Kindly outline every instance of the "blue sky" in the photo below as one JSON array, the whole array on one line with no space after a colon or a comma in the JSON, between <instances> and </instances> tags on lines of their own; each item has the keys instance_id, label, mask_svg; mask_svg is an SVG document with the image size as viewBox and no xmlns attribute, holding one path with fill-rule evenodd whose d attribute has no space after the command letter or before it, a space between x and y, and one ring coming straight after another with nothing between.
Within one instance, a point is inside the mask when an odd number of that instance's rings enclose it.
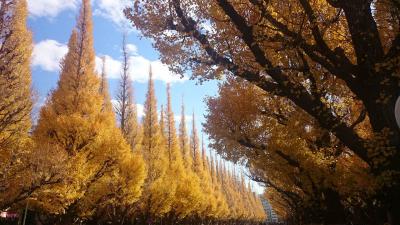
<instances>
[{"instance_id":1,"label":"blue sky","mask_svg":"<svg viewBox=\"0 0 400 225\"><path fill-rule=\"evenodd\" d=\"M167 66L162 64L158 59L158 52L152 47L150 39L140 38L139 32L133 28L123 15L122 9L133 1L123 0L92 0L94 28L94 42L97 58L97 68L101 69L100 56L106 56L106 69L109 79L111 97L115 98L121 69L121 44L124 31L128 33L127 42L130 55L130 74L134 84L136 101L138 105L139 116L141 115L146 91L149 66L151 64L153 68L158 106L166 105L166 82L171 83L172 101L173 110L177 120L180 115L182 98L184 94L184 102L186 109L186 115L189 131L192 120L191 113L195 111L197 127L201 132L201 125L204 121L204 115L207 109L203 99L207 96L214 96L217 92L217 82L213 81L197 85L195 80L183 79L169 71ZM34 50L32 60L32 72L34 89L38 92L39 98L36 108L36 112L44 102L50 90L55 88L59 74L59 62L68 50L66 45L72 29L75 25L76 19L80 4L80 0L28 0L29 12L28 26L32 30L34 39ZM205 135L205 142L208 143Z\"/></svg>"}]
</instances>

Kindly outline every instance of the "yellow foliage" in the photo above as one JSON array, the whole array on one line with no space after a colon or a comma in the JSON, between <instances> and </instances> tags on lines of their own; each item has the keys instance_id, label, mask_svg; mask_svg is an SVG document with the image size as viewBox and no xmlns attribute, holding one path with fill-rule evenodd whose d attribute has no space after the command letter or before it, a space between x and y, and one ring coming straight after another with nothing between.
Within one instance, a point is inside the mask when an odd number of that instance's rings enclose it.
<instances>
[{"instance_id":1,"label":"yellow foliage","mask_svg":"<svg viewBox=\"0 0 400 225\"><path fill-rule=\"evenodd\" d=\"M3 2L0 6L0 18L1 22L0 35L0 44L1 48L0 55L0 191L0 209L10 207L14 201L21 197L20 194L32 183L37 182L41 175L24 178L24 176L32 172L33 164L35 159L30 160L31 156L38 156L31 152L34 146L28 133L31 128L32 95L31 90L31 73L30 66L32 50L32 35L26 26L28 13L27 4L25 0Z\"/></svg>"},{"instance_id":2,"label":"yellow foliage","mask_svg":"<svg viewBox=\"0 0 400 225\"><path fill-rule=\"evenodd\" d=\"M144 164L139 155L134 155L115 124L115 118L111 108L105 77L103 77L103 85L100 86L100 81L94 69L95 55L93 47L92 26L90 1L84 0L76 27L73 31L68 45L69 51L62 64L62 69L58 86L52 93L46 104L41 110L39 122L34 132L34 137L38 146L50 145L63 151L67 156L67 160L64 165L64 169L67 173L61 182L41 189L34 193L42 209L47 212L56 214L73 213L82 216L83 218L92 216L96 210L102 209L96 205L101 204L107 205L126 202L130 204L136 201L140 195L145 172ZM117 191L117 187L110 187L111 180L130 189L122 191ZM124 197L124 202L119 200ZM105 200L102 196L108 196Z\"/></svg>"},{"instance_id":3,"label":"yellow foliage","mask_svg":"<svg viewBox=\"0 0 400 225\"><path fill-rule=\"evenodd\" d=\"M154 88L154 82L152 78L152 70L150 66L148 89L144 106L145 111L145 115L143 119L143 127L142 152L147 168L147 178L144 185L144 191L140 201L140 211L146 219L149 217L160 217L170 212L175 191L176 185L167 177L168 163L168 157L164 139L158 122L158 118L156 98Z\"/></svg>"},{"instance_id":4,"label":"yellow foliage","mask_svg":"<svg viewBox=\"0 0 400 225\"><path fill-rule=\"evenodd\" d=\"M2 22L1 32L0 73L0 149L1 155L6 157L10 156L13 147L17 149L19 145L24 145L24 141L27 137L31 126L31 114L32 104L30 58L32 53L32 34L28 29L26 24L28 15L27 4L25 0L19 0L12 2L2 4L0 17ZM2 165L6 162L1 158L0 164Z\"/></svg>"}]
</instances>

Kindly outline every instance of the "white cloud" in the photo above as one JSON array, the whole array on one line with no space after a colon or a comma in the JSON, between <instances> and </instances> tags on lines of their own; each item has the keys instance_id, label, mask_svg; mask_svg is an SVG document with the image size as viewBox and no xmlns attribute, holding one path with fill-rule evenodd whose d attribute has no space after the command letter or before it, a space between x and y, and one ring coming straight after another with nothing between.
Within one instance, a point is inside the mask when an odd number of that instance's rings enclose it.
<instances>
[{"instance_id":1,"label":"white cloud","mask_svg":"<svg viewBox=\"0 0 400 225\"><path fill-rule=\"evenodd\" d=\"M180 79L179 75L173 73L169 70L168 66L162 63L158 60L152 61L142 56L137 54L137 48L134 44L129 44L128 50L132 53L136 52L136 55L132 55L129 59L129 73L133 81L144 83L148 82L149 67L152 66L153 74L153 79L169 83L183 82L187 80L187 78ZM68 47L64 44L62 44L54 40L44 40L35 45L32 58L32 66L41 68L42 70L52 72L58 72L60 68L60 61L68 51ZM106 61L106 71L108 78L115 79L119 79L121 72L122 62L107 55L105 55ZM102 67L102 61L100 56L96 56L96 70L101 73Z\"/></svg>"},{"instance_id":2,"label":"white cloud","mask_svg":"<svg viewBox=\"0 0 400 225\"><path fill-rule=\"evenodd\" d=\"M123 10L133 3L129 0L92 0L93 14L107 19L111 21L117 25L125 30L129 31L136 30L130 25L130 21L125 17ZM64 11L69 10L76 11L80 5L81 0L28 0L28 4L29 14L34 17L45 17L52 18L56 17L60 13Z\"/></svg>"},{"instance_id":3,"label":"white cloud","mask_svg":"<svg viewBox=\"0 0 400 225\"><path fill-rule=\"evenodd\" d=\"M168 67L168 66L162 63L159 60L151 61L139 55L134 55L129 58L129 73L132 80L140 83L144 83L148 81L149 69L151 63L153 74L153 79L169 83L183 82L187 80L187 78L180 79L180 76L171 72ZM107 76L112 79L119 79L121 74L121 70L122 62L111 57L106 54L106 68ZM101 71L102 66L101 59L98 57L96 60L96 67L98 71Z\"/></svg>"},{"instance_id":4,"label":"white cloud","mask_svg":"<svg viewBox=\"0 0 400 225\"><path fill-rule=\"evenodd\" d=\"M106 65L105 67L108 78L113 78L111 79L119 78L120 76L122 65L122 64L120 61L116 60L111 57L107 55L104 55L106 61ZM100 74L102 70L103 66L102 58L98 56L96 56L96 71Z\"/></svg>"},{"instance_id":5,"label":"white cloud","mask_svg":"<svg viewBox=\"0 0 400 225\"><path fill-rule=\"evenodd\" d=\"M193 115L185 115L185 121L187 122L191 122L193 117L191 116ZM181 115L175 115L174 118L176 121L181 121Z\"/></svg>"},{"instance_id":6,"label":"white cloud","mask_svg":"<svg viewBox=\"0 0 400 225\"><path fill-rule=\"evenodd\" d=\"M130 55L138 55L138 47L136 45L132 44L127 44L126 46L127 50Z\"/></svg>"},{"instance_id":7,"label":"white cloud","mask_svg":"<svg viewBox=\"0 0 400 225\"><path fill-rule=\"evenodd\" d=\"M180 79L180 76L171 72L168 67L168 66L162 63L158 60L154 61L151 61L139 55L140 56L134 56L130 57L130 71L132 79L135 81L143 83L148 81L149 67L152 66L153 75L153 79L163 81L167 83L184 82L187 78Z\"/></svg>"},{"instance_id":8,"label":"white cloud","mask_svg":"<svg viewBox=\"0 0 400 225\"><path fill-rule=\"evenodd\" d=\"M135 105L137 106L137 114L139 118L143 118L145 114L144 111L144 105L140 104Z\"/></svg>"},{"instance_id":9,"label":"white cloud","mask_svg":"<svg viewBox=\"0 0 400 225\"><path fill-rule=\"evenodd\" d=\"M96 8L94 12L95 15L98 15L110 20L119 26L123 28L125 28L130 25L123 12L123 11L126 7L130 5L131 1L127 0L96 0Z\"/></svg>"},{"instance_id":10,"label":"white cloud","mask_svg":"<svg viewBox=\"0 0 400 225\"><path fill-rule=\"evenodd\" d=\"M55 72L59 71L60 67L60 62L61 60L68 51L68 47L65 45L58 42L54 40L45 40L36 44L34 47L32 58L32 66L37 67L39 67L45 71L54 72Z\"/></svg>"},{"instance_id":11,"label":"white cloud","mask_svg":"<svg viewBox=\"0 0 400 225\"><path fill-rule=\"evenodd\" d=\"M78 1L76 0L28 0L28 7L30 15L34 16L35 17L44 17L42 16L50 17L54 17L58 15L61 12L65 10L72 10L76 9Z\"/></svg>"}]
</instances>

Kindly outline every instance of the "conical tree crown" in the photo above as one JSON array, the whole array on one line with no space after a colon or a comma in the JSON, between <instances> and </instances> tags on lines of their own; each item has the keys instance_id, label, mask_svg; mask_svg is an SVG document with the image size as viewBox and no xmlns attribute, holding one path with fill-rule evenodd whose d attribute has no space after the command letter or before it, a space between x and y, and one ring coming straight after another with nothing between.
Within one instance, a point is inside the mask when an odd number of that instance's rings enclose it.
<instances>
[{"instance_id":1,"label":"conical tree crown","mask_svg":"<svg viewBox=\"0 0 400 225\"><path fill-rule=\"evenodd\" d=\"M98 90L100 90L100 83L96 73L95 72L95 54L93 44L93 27L92 23L90 1L88 0L83 0L76 27L71 36L68 47L69 47L69 51L65 57L62 66L62 71L60 76L60 80L58 84L58 88L53 94L54 105L58 113L80 113L81 115L94 114L98 114L98 105L102 103L102 97Z\"/></svg>"},{"instance_id":2,"label":"conical tree crown","mask_svg":"<svg viewBox=\"0 0 400 225\"><path fill-rule=\"evenodd\" d=\"M142 143L143 147L143 151L145 151L144 155L146 159L149 163L152 163L153 159L162 159L165 154L163 150L163 143L162 136L159 123L158 122L157 104L154 87L154 82L152 76L153 76L152 72L152 68L150 66L148 89L144 106L144 111L145 115L143 119L143 139ZM152 166L148 165L150 168Z\"/></svg>"},{"instance_id":3,"label":"conical tree crown","mask_svg":"<svg viewBox=\"0 0 400 225\"><path fill-rule=\"evenodd\" d=\"M148 176L146 180L144 194L141 201L142 202L141 207L142 213L149 215L155 215L159 216L169 212L172 204L174 193L173 180L167 179L166 174L168 166L168 157L166 153L165 140L162 136L158 120L156 98L154 88L154 82L152 78L152 70L150 66L148 89L144 106L143 130L142 149L143 155L147 165Z\"/></svg>"},{"instance_id":4,"label":"conical tree crown","mask_svg":"<svg viewBox=\"0 0 400 225\"><path fill-rule=\"evenodd\" d=\"M95 55L93 46L91 10L89 0L84 0L82 6L76 27L72 33L68 44L69 50L62 63L60 79L58 83L58 87L53 93L47 105L42 109L41 116L36 134L43 132L43 136L50 135L62 149L64 149L70 154L75 154L86 147L98 133L100 120L104 120L103 110L104 98L100 92L100 81L95 72ZM112 118L107 118L107 122L111 125L114 122ZM51 119L56 116L58 119Z\"/></svg>"}]
</instances>

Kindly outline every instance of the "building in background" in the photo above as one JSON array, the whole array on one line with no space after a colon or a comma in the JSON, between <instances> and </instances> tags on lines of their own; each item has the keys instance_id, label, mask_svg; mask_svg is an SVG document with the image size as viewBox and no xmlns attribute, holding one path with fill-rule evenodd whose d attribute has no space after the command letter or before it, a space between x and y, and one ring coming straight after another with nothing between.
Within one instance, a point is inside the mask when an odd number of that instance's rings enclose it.
<instances>
[{"instance_id":1,"label":"building in background","mask_svg":"<svg viewBox=\"0 0 400 225\"><path fill-rule=\"evenodd\" d=\"M262 204L266 213L267 217L267 223L277 223L279 222L277 214L274 211L272 207L268 201L269 200L267 200L261 196L260 195L262 203Z\"/></svg>"}]
</instances>

